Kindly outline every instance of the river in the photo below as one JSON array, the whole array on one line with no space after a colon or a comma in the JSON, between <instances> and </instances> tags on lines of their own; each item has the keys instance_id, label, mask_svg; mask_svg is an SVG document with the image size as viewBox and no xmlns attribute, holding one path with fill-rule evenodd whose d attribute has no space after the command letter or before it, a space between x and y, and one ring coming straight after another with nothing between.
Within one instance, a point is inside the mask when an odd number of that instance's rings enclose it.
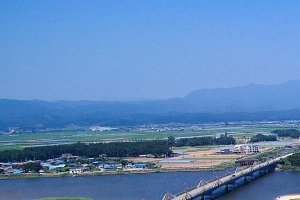
<instances>
[{"instance_id":1,"label":"river","mask_svg":"<svg viewBox=\"0 0 300 200\"><path fill-rule=\"evenodd\" d=\"M228 170L223 171L191 172L150 173L146 174L112 175L81 177L47 178L20 179L0 180L0 199L7 200L31 200L46 197L84 197L91 198L95 200L159 200L168 192L174 194L184 191L186 187L192 187L197 185L201 179L210 180L216 176L220 176L228 172ZM300 172L273 172L243 186L219 199L222 200L261 200L273 200L277 197L287 194L300 193L300 188L299 184L300 176Z\"/></svg>"}]
</instances>

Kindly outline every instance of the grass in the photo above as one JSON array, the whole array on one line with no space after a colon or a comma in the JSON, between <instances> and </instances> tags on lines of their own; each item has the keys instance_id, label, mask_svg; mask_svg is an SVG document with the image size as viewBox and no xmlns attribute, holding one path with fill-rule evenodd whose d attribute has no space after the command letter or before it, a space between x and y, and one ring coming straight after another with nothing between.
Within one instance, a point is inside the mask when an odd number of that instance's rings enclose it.
<instances>
[{"instance_id":1,"label":"grass","mask_svg":"<svg viewBox=\"0 0 300 200\"><path fill-rule=\"evenodd\" d=\"M196 147L192 147L187 146L183 147L173 147L172 150L175 151L181 151L190 152L205 151L209 150L214 146L210 146Z\"/></svg>"},{"instance_id":2,"label":"grass","mask_svg":"<svg viewBox=\"0 0 300 200\"><path fill-rule=\"evenodd\" d=\"M8 145L6 146L0 146L0 151L11 150L21 150L26 146L22 145Z\"/></svg>"},{"instance_id":3,"label":"grass","mask_svg":"<svg viewBox=\"0 0 300 200\"><path fill-rule=\"evenodd\" d=\"M205 129L197 130L173 131L165 131L161 132L153 131L149 131L133 130L129 131L121 130L113 131L93 132L87 127L77 127L77 130L67 130L67 129L43 131L35 133L28 133L8 134L0 135L0 141L4 141L19 140L23 141L36 140L55 140L68 139L73 142L84 141L94 141L117 140L143 140L156 138L160 139L170 137L168 136L181 137L191 137L208 136L212 136L219 133L223 133L227 132L234 135L232 136L236 138L241 138L245 137L248 138L259 132L270 132L273 130L279 128L267 128L256 126L258 127L242 127L236 128L230 127L214 128L214 127ZM0 151L7 150L17 149L21 149L25 147L25 145L14 145L10 146L0 146ZM203 150L208 150L207 147L197 147L198 151ZM179 148L174 148L174 150L182 150ZM240 133L235 135L234 133Z\"/></svg>"}]
</instances>

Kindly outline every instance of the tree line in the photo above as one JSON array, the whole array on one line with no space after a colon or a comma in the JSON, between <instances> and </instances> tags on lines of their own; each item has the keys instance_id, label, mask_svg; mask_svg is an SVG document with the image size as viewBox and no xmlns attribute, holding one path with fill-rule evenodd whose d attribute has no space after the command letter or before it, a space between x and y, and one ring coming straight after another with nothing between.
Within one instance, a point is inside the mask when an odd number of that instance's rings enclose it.
<instances>
[{"instance_id":1,"label":"tree line","mask_svg":"<svg viewBox=\"0 0 300 200\"><path fill-rule=\"evenodd\" d=\"M278 137L288 137L295 138L299 138L300 134L300 131L295 129L285 129L281 130L275 130L271 132L274 133L278 135Z\"/></svg>"},{"instance_id":2,"label":"tree line","mask_svg":"<svg viewBox=\"0 0 300 200\"><path fill-rule=\"evenodd\" d=\"M47 159L60 157L64 153L69 153L75 156L87 157L97 157L104 154L108 157L136 157L143 154L151 154L156 157L165 155L170 156L172 152L167 144L167 141L146 141L142 142L105 143L89 144L78 143L67 145L49 146L24 148L23 150L6 150L0 153L0 161L3 162L24 161L27 160L47 160Z\"/></svg>"},{"instance_id":3,"label":"tree line","mask_svg":"<svg viewBox=\"0 0 300 200\"><path fill-rule=\"evenodd\" d=\"M277 141L277 139L276 135L264 135L259 133L259 134L254 135L252 139L249 141L252 142L267 141Z\"/></svg>"},{"instance_id":4,"label":"tree line","mask_svg":"<svg viewBox=\"0 0 300 200\"><path fill-rule=\"evenodd\" d=\"M148 141L136 142L121 142L104 143L90 144L78 143L66 145L49 146L37 147L28 147L21 150L6 150L1 152L0 157L0 162L8 162L32 160L47 160L47 159L60 157L64 153L69 153L75 156L79 156L89 158L90 156L94 158L104 154L108 157L137 157L140 155L152 154L155 157L168 156L172 156L172 152L171 147L174 146L180 147L181 146L194 146L217 145L227 145L236 143L235 139L231 137L224 137L216 138L212 137L184 138L175 141L173 137L171 137L167 140Z\"/></svg>"},{"instance_id":5,"label":"tree line","mask_svg":"<svg viewBox=\"0 0 300 200\"><path fill-rule=\"evenodd\" d=\"M218 138L212 137L196 137L194 138L182 138L176 141L174 144L175 147L190 146L197 146L214 145L232 145L236 144L236 140L232 137L222 137Z\"/></svg>"}]
</instances>

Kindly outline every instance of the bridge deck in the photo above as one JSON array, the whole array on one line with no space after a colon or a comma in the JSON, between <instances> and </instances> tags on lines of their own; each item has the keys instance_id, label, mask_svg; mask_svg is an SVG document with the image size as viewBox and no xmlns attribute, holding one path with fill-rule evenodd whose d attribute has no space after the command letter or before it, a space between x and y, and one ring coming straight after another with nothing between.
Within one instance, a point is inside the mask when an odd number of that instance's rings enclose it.
<instances>
[{"instance_id":1,"label":"bridge deck","mask_svg":"<svg viewBox=\"0 0 300 200\"><path fill-rule=\"evenodd\" d=\"M229 174L219 178L220 179L210 181L206 183L207 184L201 186L197 186L189 190L176 195L171 198L168 196L167 198L165 194L165 197L162 199L165 200L169 199L176 200L187 200L194 199L200 196L204 195L208 195L221 186L234 183L235 181L243 177L251 175L255 172L261 170L278 162L280 159L285 158L290 155L292 155L292 153L270 160L266 161L266 162L255 165L244 169L238 172L232 173Z\"/></svg>"}]
</instances>

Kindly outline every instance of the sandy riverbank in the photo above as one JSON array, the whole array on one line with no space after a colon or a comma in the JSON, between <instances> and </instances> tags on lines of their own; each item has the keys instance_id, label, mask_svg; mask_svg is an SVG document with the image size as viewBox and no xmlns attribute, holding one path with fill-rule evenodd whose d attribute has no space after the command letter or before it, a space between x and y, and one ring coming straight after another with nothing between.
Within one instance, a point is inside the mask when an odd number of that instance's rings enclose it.
<instances>
[{"instance_id":1,"label":"sandy riverbank","mask_svg":"<svg viewBox=\"0 0 300 200\"><path fill-rule=\"evenodd\" d=\"M282 196L276 198L276 200L300 200L300 194L291 194Z\"/></svg>"}]
</instances>

